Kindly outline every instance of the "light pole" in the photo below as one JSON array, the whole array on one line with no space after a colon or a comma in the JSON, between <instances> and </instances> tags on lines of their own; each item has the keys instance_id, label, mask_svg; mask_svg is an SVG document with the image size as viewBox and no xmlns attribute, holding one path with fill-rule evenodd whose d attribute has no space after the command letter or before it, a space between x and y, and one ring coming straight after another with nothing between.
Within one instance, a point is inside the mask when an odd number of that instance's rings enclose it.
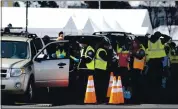
<instances>
[{"instance_id":1,"label":"light pole","mask_svg":"<svg viewBox=\"0 0 178 109\"><path fill-rule=\"evenodd\" d=\"M26 1L26 34L28 34L28 1Z\"/></svg>"},{"instance_id":2,"label":"light pole","mask_svg":"<svg viewBox=\"0 0 178 109\"><path fill-rule=\"evenodd\" d=\"M101 1L100 0L98 1L99 3L99 9L101 9Z\"/></svg>"}]
</instances>

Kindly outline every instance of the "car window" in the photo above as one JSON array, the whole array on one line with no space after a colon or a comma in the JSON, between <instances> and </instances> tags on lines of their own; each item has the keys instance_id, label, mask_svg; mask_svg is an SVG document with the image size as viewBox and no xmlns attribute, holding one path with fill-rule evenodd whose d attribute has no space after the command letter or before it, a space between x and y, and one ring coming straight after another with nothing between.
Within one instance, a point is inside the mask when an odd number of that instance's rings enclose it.
<instances>
[{"instance_id":1,"label":"car window","mask_svg":"<svg viewBox=\"0 0 178 109\"><path fill-rule=\"evenodd\" d=\"M37 52L35 47L33 41L30 42L31 54L33 58L35 56Z\"/></svg>"},{"instance_id":2,"label":"car window","mask_svg":"<svg viewBox=\"0 0 178 109\"><path fill-rule=\"evenodd\" d=\"M37 50L38 51L43 48L43 46L42 42L40 38L38 38L34 40L34 43Z\"/></svg>"},{"instance_id":3,"label":"car window","mask_svg":"<svg viewBox=\"0 0 178 109\"><path fill-rule=\"evenodd\" d=\"M70 49L69 44L68 42L63 43L65 42L54 42L56 43L52 43L46 46L45 49L42 50L37 57L41 54L44 54L45 56L45 58L43 60L59 59L69 59L69 47ZM45 52L46 51L48 52Z\"/></svg>"}]
</instances>

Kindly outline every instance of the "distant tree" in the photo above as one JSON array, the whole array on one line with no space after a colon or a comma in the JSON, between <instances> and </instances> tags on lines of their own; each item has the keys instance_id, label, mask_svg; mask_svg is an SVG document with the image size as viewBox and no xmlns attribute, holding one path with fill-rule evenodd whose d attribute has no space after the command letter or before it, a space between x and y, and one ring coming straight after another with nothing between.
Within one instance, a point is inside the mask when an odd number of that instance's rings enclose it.
<instances>
[{"instance_id":1,"label":"distant tree","mask_svg":"<svg viewBox=\"0 0 178 109\"><path fill-rule=\"evenodd\" d=\"M54 8L58 8L59 7L55 1L38 1L38 2L41 6L42 7L47 7Z\"/></svg>"},{"instance_id":2,"label":"distant tree","mask_svg":"<svg viewBox=\"0 0 178 109\"><path fill-rule=\"evenodd\" d=\"M42 7L48 7L48 2L46 1L38 1L38 2L41 6Z\"/></svg>"},{"instance_id":3,"label":"distant tree","mask_svg":"<svg viewBox=\"0 0 178 109\"><path fill-rule=\"evenodd\" d=\"M59 7L55 1L48 1L48 6L52 8L58 8Z\"/></svg>"},{"instance_id":4,"label":"distant tree","mask_svg":"<svg viewBox=\"0 0 178 109\"><path fill-rule=\"evenodd\" d=\"M176 5L177 7L178 5L178 1L175 1Z\"/></svg>"},{"instance_id":5,"label":"distant tree","mask_svg":"<svg viewBox=\"0 0 178 109\"><path fill-rule=\"evenodd\" d=\"M159 25L158 19L157 21L159 11L157 7L152 7L152 1L144 1L144 4L140 4L139 7L139 8L143 9L147 9L149 14L150 19L152 27L154 28L158 25Z\"/></svg>"},{"instance_id":6,"label":"distant tree","mask_svg":"<svg viewBox=\"0 0 178 109\"><path fill-rule=\"evenodd\" d=\"M160 26L160 20L157 19L161 19L160 18L158 15L160 13L166 12L165 13L167 14L163 17L160 17L162 18L166 20L167 20L167 17L170 17L166 15L171 12L168 12L169 8L168 10L164 10L165 9L167 8L165 7L172 7L176 5L176 2L174 1L142 1L141 5L139 7L146 9L148 9L149 14L151 22L153 28L155 28L159 26ZM166 18L164 17L167 16ZM162 10L163 8L163 11Z\"/></svg>"},{"instance_id":7,"label":"distant tree","mask_svg":"<svg viewBox=\"0 0 178 109\"><path fill-rule=\"evenodd\" d=\"M18 2L14 2L13 5L15 7L20 7L20 4Z\"/></svg>"},{"instance_id":8,"label":"distant tree","mask_svg":"<svg viewBox=\"0 0 178 109\"><path fill-rule=\"evenodd\" d=\"M85 2L88 6L88 8L92 8L97 9L99 5L98 1L85 1Z\"/></svg>"},{"instance_id":9,"label":"distant tree","mask_svg":"<svg viewBox=\"0 0 178 109\"><path fill-rule=\"evenodd\" d=\"M173 7L169 6L171 7L168 7L164 8L166 16L166 23L168 28L169 34L171 33L172 29L172 25L175 25L176 21L176 12L177 8Z\"/></svg>"},{"instance_id":10,"label":"distant tree","mask_svg":"<svg viewBox=\"0 0 178 109\"><path fill-rule=\"evenodd\" d=\"M101 9L130 9L131 7L129 3L124 1L101 1ZM88 8L98 8L99 4L98 1L87 1L86 3L88 4Z\"/></svg>"},{"instance_id":11,"label":"distant tree","mask_svg":"<svg viewBox=\"0 0 178 109\"><path fill-rule=\"evenodd\" d=\"M128 2L120 1L102 1L101 4L101 8L106 9L130 9L131 7L129 3Z\"/></svg>"}]
</instances>

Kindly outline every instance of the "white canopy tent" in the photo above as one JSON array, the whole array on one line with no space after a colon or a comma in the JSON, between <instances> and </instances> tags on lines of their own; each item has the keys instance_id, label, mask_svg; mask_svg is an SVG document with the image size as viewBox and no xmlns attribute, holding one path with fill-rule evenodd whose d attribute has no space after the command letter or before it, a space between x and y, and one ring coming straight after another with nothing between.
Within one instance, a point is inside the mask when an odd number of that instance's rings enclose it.
<instances>
[{"instance_id":1,"label":"white canopy tent","mask_svg":"<svg viewBox=\"0 0 178 109\"><path fill-rule=\"evenodd\" d=\"M86 34L90 35L95 32L100 31L99 29L93 22L89 17L85 25L83 30L83 34Z\"/></svg>"},{"instance_id":2,"label":"white canopy tent","mask_svg":"<svg viewBox=\"0 0 178 109\"><path fill-rule=\"evenodd\" d=\"M67 23L63 29L63 31L67 34L78 34L78 30L72 17L71 16Z\"/></svg>"},{"instance_id":3,"label":"white canopy tent","mask_svg":"<svg viewBox=\"0 0 178 109\"><path fill-rule=\"evenodd\" d=\"M131 29L127 31L129 32L129 31L133 34L139 36L145 36L148 32L149 34L148 29L149 31L148 27L143 27L139 28L128 28Z\"/></svg>"},{"instance_id":4,"label":"white canopy tent","mask_svg":"<svg viewBox=\"0 0 178 109\"><path fill-rule=\"evenodd\" d=\"M114 31L125 32L125 31L120 25L118 22L117 20L116 22L116 19L112 17L112 18L109 16L105 16L105 20L109 25L112 29Z\"/></svg>"},{"instance_id":5,"label":"white canopy tent","mask_svg":"<svg viewBox=\"0 0 178 109\"><path fill-rule=\"evenodd\" d=\"M113 30L108 24L103 17L102 25L100 27L102 32L103 31L113 31Z\"/></svg>"},{"instance_id":6,"label":"white canopy tent","mask_svg":"<svg viewBox=\"0 0 178 109\"><path fill-rule=\"evenodd\" d=\"M135 33L144 34L146 30L138 30L141 28L148 28L146 32L151 33L152 31L151 23L149 17L147 10L141 9L109 9L99 9L101 10L95 9L69 9L61 8L63 9L57 8L29 8L28 17L28 25L29 31L34 31L41 35L46 34L50 36L57 36L57 35L61 30L74 34L84 31L86 32L86 24L89 17L92 21L92 25L95 25L98 28L93 30L96 31L122 31ZM26 16L25 8L19 7L21 8L15 7L2 7L2 27L3 27L7 26L10 22L13 26L18 27L24 27L25 29L26 23Z\"/></svg>"}]
</instances>

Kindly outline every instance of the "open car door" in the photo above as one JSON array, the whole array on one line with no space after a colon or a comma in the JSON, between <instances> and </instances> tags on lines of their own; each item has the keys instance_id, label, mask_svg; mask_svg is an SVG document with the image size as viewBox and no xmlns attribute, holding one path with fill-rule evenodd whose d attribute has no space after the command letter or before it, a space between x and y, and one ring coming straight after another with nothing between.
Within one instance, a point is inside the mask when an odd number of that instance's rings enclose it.
<instances>
[{"instance_id":1,"label":"open car door","mask_svg":"<svg viewBox=\"0 0 178 109\"><path fill-rule=\"evenodd\" d=\"M48 43L40 52L36 53L38 54L34 57L33 62L34 64L35 80L37 87L66 87L68 86L69 76L69 46L68 48L69 42L67 41L54 41L56 42L52 42ZM59 57L54 55L56 55L56 50L64 50L66 54L64 57Z\"/></svg>"}]
</instances>

